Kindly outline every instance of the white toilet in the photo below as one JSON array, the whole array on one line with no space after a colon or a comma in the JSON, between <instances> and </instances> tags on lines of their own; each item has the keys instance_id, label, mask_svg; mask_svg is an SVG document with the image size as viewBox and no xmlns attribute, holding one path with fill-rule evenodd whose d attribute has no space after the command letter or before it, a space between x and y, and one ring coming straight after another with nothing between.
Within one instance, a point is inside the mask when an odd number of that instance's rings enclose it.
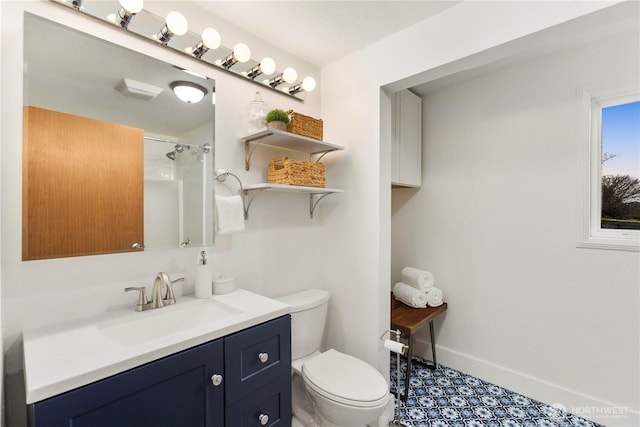
<instances>
[{"instance_id":1,"label":"white toilet","mask_svg":"<svg viewBox=\"0 0 640 427\"><path fill-rule=\"evenodd\" d=\"M323 353L319 352L324 329L329 298L329 294L322 290L313 289L277 298L291 307L292 380L293 410L293 426L316 427L361 427L376 423L388 404L390 397L388 385L385 379L375 368L363 361L352 356L331 349Z\"/></svg>"}]
</instances>

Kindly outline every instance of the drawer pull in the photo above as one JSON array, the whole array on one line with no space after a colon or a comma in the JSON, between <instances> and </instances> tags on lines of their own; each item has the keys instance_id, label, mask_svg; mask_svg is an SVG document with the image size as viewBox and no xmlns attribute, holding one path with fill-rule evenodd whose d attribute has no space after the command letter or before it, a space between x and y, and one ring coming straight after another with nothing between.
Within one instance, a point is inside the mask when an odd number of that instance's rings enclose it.
<instances>
[{"instance_id":1,"label":"drawer pull","mask_svg":"<svg viewBox=\"0 0 640 427\"><path fill-rule=\"evenodd\" d=\"M269 419L268 415L264 414L260 414L258 418L261 425L267 425Z\"/></svg>"},{"instance_id":2,"label":"drawer pull","mask_svg":"<svg viewBox=\"0 0 640 427\"><path fill-rule=\"evenodd\" d=\"M213 374L211 378L211 381L214 386L219 386L222 382L223 378L222 375L217 374Z\"/></svg>"},{"instance_id":3,"label":"drawer pull","mask_svg":"<svg viewBox=\"0 0 640 427\"><path fill-rule=\"evenodd\" d=\"M262 363L266 363L268 361L269 357L268 353L264 352L263 352L258 355L259 359Z\"/></svg>"}]
</instances>

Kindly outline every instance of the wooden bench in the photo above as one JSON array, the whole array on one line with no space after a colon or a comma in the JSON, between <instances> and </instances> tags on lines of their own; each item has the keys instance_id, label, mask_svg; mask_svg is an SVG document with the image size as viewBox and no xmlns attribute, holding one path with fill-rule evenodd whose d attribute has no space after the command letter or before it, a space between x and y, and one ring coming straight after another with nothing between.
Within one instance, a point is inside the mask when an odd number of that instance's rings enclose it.
<instances>
[{"instance_id":1,"label":"wooden bench","mask_svg":"<svg viewBox=\"0 0 640 427\"><path fill-rule=\"evenodd\" d=\"M431 363L427 363L428 368L432 370L437 369L434 329L433 326L433 320L447 310L447 302L437 307L415 308L408 306L394 298L393 294L391 294L391 309L390 330L400 330L401 334L406 335L408 342L408 347L406 352L407 358L407 366L405 380L405 390L403 400L405 400L408 395L411 367L414 335L428 324L430 332L432 359Z\"/></svg>"}]
</instances>

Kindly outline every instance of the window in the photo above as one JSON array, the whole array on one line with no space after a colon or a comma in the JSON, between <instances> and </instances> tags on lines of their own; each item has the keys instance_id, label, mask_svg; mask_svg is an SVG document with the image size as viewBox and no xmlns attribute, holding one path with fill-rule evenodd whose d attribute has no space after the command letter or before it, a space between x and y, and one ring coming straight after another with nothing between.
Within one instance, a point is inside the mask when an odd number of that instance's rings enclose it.
<instances>
[{"instance_id":1,"label":"window","mask_svg":"<svg viewBox=\"0 0 640 427\"><path fill-rule=\"evenodd\" d=\"M590 164L588 200L589 198L588 233L582 247L640 251L640 93L602 98L590 98Z\"/></svg>"},{"instance_id":2,"label":"window","mask_svg":"<svg viewBox=\"0 0 640 427\"><path fill-rule=\"evenodd\" d=\"M640 100L628 103L603 106L601 112L601 229L625 229L640 230Z\"/></svg>"}]
</instances>

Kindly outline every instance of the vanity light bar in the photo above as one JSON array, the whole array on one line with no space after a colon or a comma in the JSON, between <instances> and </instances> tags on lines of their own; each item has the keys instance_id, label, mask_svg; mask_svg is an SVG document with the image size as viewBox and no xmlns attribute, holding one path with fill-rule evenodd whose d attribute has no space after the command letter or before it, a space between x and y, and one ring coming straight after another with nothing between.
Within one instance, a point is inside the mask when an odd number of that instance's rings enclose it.
<instances>
[{"instance_id":1,"label":"vanity light bar","mask_svg":"<svg viewBox=\"0 0 640 427\"><path fill-rule=\"evenodd\" d=\"M296 94L303 92L312 92L316 86L315 79L307 77L301 82L297 80L297 73L294 68L288 67L271 79L261 80L256 78L261 75L270 76L276 73L275 62L270 57L265 57L256 65L247 70L240 71L231 69L238 63L248 63L251 59L251 52L248 46L243 43L236 44L232 52L224 58L213 61L204 58L206 52L221 48L221 39L219 34L214 28L206 28L202 33L199 41L192 46L183 50L170 45L171 40L176 36L181 36L188 33L188 21L180 12L170 11L165 18L163 27L153 36L131 29L130 24L134 21L134 17L143 11L143 0L119 0L119 10L107 18L100 16L99 11L92 12L91 3L99 3L99 0L49 0L55 3L60 4L97 19L108 22L143 38L155 40L161 44L209 64L223 69L262 86L275 90L279 93L288 95L300 101L305 101ZM312 81L314 84L306 84L305 81Z\"/></svg>"}]
</instances>

